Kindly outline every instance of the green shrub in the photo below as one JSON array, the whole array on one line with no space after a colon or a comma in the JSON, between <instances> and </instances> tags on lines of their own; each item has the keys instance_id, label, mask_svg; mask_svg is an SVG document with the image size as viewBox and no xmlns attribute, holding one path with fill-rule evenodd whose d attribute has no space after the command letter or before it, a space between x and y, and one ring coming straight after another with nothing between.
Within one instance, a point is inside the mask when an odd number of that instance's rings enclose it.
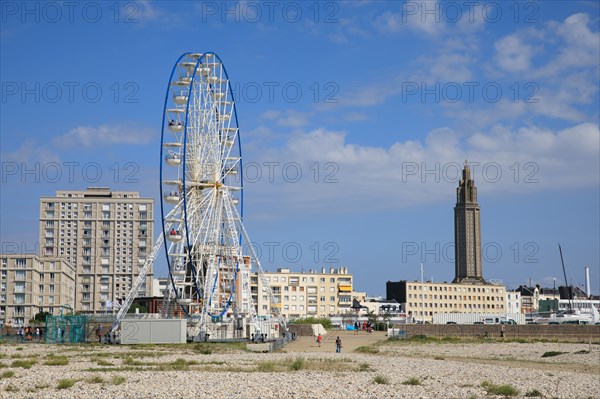
<instances>
[{"instance_id":1,"label":"green shrub","mask_svg":"<svg viewBox=\"0 0 600 399\"><path fill-rule=\"evenodd\" d=\"M421 381L417 378L416 377L412 377L401 383L404 385L421 385Z\"/></svg>"},{"instance_id":2,"label":"green shrub","mask_svg":"<svg viewBox=\"0 0 600 399\"><path fill-rule=\"evenodd\" d=\"M381 384L385 385L389 384L389 380L388 377L381 375L376 375L373 380L375 384Z\"/></svg>"},{"instance_id":3,"label":"green shrub","mask_svg":"<svg viewBox=\"0 0 600 399\"><path fill-rule=\"evenodd\" d=\"M104 381L104 379L100 376L95 376L87 380L90 383L103 383Z\"/></svg>"},{"instance_id":4,"label":"green shrub","mask_svg":"<svg viewBox=\"0 0 600 399\"><path fill-rule=\"evenodd\" d=\"M98 365L103 366L111 366L114 364L110 362L103 359L97 359L96 362Z\"/></svg>"},{"instance_id":5,"label":"green shrub","mask_svg":"<svg viewBox=\"0 0 600 399\"><path fill-rule=\"evenodd\" d=\"M375 354L379 353L379 348L372 346L368 345L370 346L362 346L358 347L353 351L361 353Z\"/></svg>"},{"instance_id":6,"label":"green shrub","mask_svg":"<svg viewBox=\"0 0 600 399\"><path fill-rule=\"evenodd\" d=\"M76 382L76 380L72 379L62 379L58 381L57 389L61 390L63 389L67 389L73 386Z\"/></svg>"},{"instance_id":7,"label":"green shrub","mask_svg":"<svg viewBox=\"0 0 600 399\"><path fill-rule=\"evenodd\" d=\"M5 388L5 391L10 392L18 392L19 390L19 388L10 384Z\"/></svg>"},{"instance_id":8,"label":"green shrub","mask_svg":"<svg viewBox=\"0 0 600 399\"><path fill-rule=\"evenodd\" d=\"M274 363L269 361L270 362L263 362L258 365L257 370L257 371L264 372L274 372L275 370L275 365Z\"/></svg>"},{"instance_id":9,"label":"green shrub","mask_svg":"<svg viewBox=\"0 0 600 399\"><path fill-rule=\"evenodd\" d=\"M536 389L529 391L524 395L527 397L541 397L543 396L540 391L539 391Z\"/></svg>"},{"instance_id":10,"label":"green shrub","mask_svg":"<svg viewBox=\"0 0 600 399\"><path fill-rule=\"evenodd\" d=\"M20 368L30 369L35 363L36 365L36 360L31 359L29 360L17 360L13 361L12 366L13 367L22 367Z\"/></svg>"},{"instance_id":11,"label":"green shrub","mask_svg":"<svg viewBox=\"0 0 600 399\"><path fill-rule=\"evenodd\" d=\"M44 364L46 365L55 366L59 366L66 365L70 362L66 356L49 356Z\"/></svg>"},{"instance_id":12,"label":"green shrub","mask_svg":"<svg viewBox=\"0 0 600 399\"><path fill-rule=\"evenodd\" d=\"M290 366L290 369L296 371L301 370L303 367L304 369L304 359L302 358L296 358L292 363Z\"/></svg>"},{"instance_id":13,"label":"green shrub","mask_svg":"<svg viewBox=\"0 0 600 399\"><path fill-rule=\"evenodd\" d=\"M488 394L496 395L511 396L518 396L519 392L516 388L510 385L504 384L506 385L497 385L493 384L488 381L481 382L481 386L486 390Z\"/></svg>"},{"instance_id":14,"label":"green shrub","mask_svg":"<svg viewBox=\"0 0 600 399\"><path fill-rule=\"evenodd\" d=\"M123 360L123 364L128 365L134 366L138 366L145 365L145 363L140 361L135 360L131 357L128 357Z\"/></svg>"},{"instance_id":15,"label":"green shrub","mask_svg":"<svg viewBox=\"0 0 600 399\"><path fill-rule=\"evenodd\" d=\"M331 329L332 327L331 320L328 318L320 318L308 317L310 318L305 318L293 320L288 324L320 324L326 329Z\"/></svg>"},{"instance_id":16,"label":"green shrub","mask_svg":"<svg viewBox=\"0 0 600 399\"><path fill-rule=\"evenodd\" d=\"M542 358L548 357L552 357L560 355L565 353L567 352L553 351L549 351L542 354Z\"/></svg>"},{"instance_id":17,"label":"green shrub","mask_svg":"<svg viewBox=\"0 0 600 399\"><path fill-rule=\"evenodd\" d=\"M366 363L361 363L359 366L358 372L359 371L369 371L370 369L370 365Z\"/></svg>"},{"instance_id":18,"label":"green shrub","mask_svg":"<svg viewBox=\"0 0 600 399\"><path fill-rule=\"evenodd\" d=\"M113 376L111 380L111 382L115 385L119 385L125 382L126 380L126 378L122 376Z\"/></svg>"},{"instance_id":19,"label":"green shrub","mask_svg":"<svg viewBox=\"0 0 600 399\"><path fill-rule=\"evenodd\" d=\"M0 376L2 378L10 378L14 376L14 371L4 371Z\"/></svg>"}]
</instances>

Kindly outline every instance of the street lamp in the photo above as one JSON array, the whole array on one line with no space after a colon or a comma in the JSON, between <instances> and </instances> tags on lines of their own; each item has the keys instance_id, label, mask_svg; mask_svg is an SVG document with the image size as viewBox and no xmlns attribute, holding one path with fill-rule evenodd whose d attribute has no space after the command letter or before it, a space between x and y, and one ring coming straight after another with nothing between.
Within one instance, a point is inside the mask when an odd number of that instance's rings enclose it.
<instances>
[{"instance_id":1,"label":"street lamp","mask_svg":"<svg viewBox=\"0 0 600 399\"><path fill-rule=\"evenodd\" d=\"M554 304L556 308L556 309L553 310L558 310L558 304L556 302L556 279L554 276L553 280L554 284L553 293L554 300Z\"/></svg>"}]
</instances>

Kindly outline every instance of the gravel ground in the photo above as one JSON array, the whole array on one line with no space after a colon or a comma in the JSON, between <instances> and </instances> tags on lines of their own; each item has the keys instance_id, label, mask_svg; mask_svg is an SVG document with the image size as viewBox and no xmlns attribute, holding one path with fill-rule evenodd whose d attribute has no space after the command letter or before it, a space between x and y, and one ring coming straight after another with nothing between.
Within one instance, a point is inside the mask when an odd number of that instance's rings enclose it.
<instances>
[{"instance_id":1,"label":"gravel ground","mask_svg":"<svg viewBox=\"0 0 600 399\"><path fill-rule=\"evenodd\" d=\"M491 395L481 384L484 380L497 385L509 384L519 391L515 398L538 392L543 398L598 398L600 391L600 346L584 344L534 343L432 343L398 342L376 346L380 352L373 354L352 352L339 354L327 352L250 353L238 350L227 350L223 353L201 354L194 350L192 344L185 347L146 346L142 347L112 346L67 346L28 344L19 349L17 345L0 345L0 398L189 398L193 397L238 398L445 398L481 398L504 397ZM45 365L49 354L68 357L68 365ZM60 379L75 379L74 385L65 389L56 388ZM37 360L29 370L12 363L21 360ZM293 361L300 358L305 360L298 370L290 370ZM566 352L553 357L541 357L546 351ZM411 378L418 380L419 385L404 384ZM115 385L114 377L124 377L124 382ZM91 382L94 377L101 378L103 382ZM104 361L113 365L101 365ZM375 382L379 378L388 381Z\"/></svg>"}]
</instances>

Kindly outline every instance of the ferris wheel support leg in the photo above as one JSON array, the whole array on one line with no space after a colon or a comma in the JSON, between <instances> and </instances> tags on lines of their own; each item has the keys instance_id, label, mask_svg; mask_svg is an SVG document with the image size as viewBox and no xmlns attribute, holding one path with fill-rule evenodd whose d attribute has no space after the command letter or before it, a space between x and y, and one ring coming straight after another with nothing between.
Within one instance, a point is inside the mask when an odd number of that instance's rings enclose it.
<instances>
[{"instance_id":1,"label":"ferris wheel support leg","mask_svg":"<svg viewBox=\"0 0 600 399\"><path fill-rule=\"evenodd\" d=\"M258 276L261 280L263 287L265 287L271 303L273 305L278 303L275 299L274 295L271 289L270 290L270 285L265 278L263 270L258 257L252 245L249 245L249 250L251 251L252 257L256 260L257 272ZM280 310L275 306L275 313L284 331L287 331L287 324L279 311ZM247 243L251 243L250 239L242 223L240 223L240 228L244 239Z\"/></svg>"},{"instance_id":2,"label":"ferris wheel support leg","mask_svg":"<svg viewBox=\"0 0 600 399\"><path fill-rule=\"evenodd\" d=\"M153 266L155 258L163 244L164 236L161 232L161 234L155 243L151 254L147 259L143 267L139 271L139 273L131 289L123 303L121 305L120 309L112 326L111 334L119 328L121 322L127 314L128 311L133 301L137 296L139 289L145 281L148 272Z\"/></svg>"}]
</instances>

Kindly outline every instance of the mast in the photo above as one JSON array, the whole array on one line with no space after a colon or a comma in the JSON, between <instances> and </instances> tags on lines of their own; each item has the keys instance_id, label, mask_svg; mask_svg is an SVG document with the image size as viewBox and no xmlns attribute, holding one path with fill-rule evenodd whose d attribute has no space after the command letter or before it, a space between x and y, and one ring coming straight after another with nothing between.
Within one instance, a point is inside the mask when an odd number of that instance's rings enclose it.
<instances>
[{"instance_id":1,"label":"mast","mask_svg":"<svg viewBox=\"0 0 600 399\"><path fill-rule=\"evenodd\" d=\"M559 242L558 244L562 266L565 282L565 286L566 286L569 298L569 309L572 314L573 309L572 308L572 292L568 284L565 266L564 263L562 251L560 244Z\"/></svg>"}]
</instances>

